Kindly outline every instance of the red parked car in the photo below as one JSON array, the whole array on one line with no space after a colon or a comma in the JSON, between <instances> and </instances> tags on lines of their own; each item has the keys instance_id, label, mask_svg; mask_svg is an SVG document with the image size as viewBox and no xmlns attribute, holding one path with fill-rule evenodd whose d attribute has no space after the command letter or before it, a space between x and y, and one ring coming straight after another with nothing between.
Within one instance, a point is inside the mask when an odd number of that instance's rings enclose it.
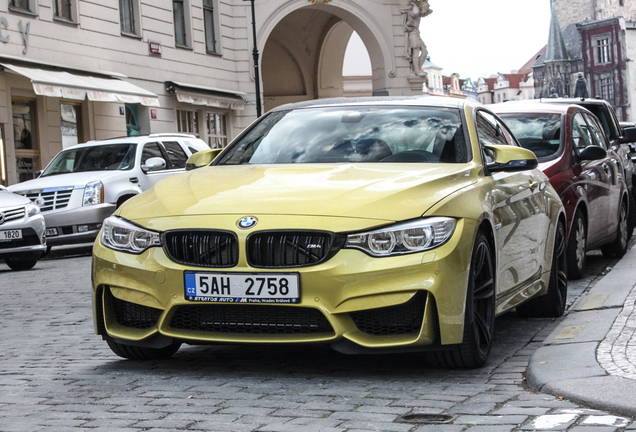
<instances>
[{"instance_id":1,"label":"red parked car","mask_svg":"<svg viewBox=\"0 0 636 432\"><path fill-rule=\"evenodd\" d=\"M510 102L490 106L504 121L515 135L521 145L535 153L539 162L539 168L547 175L563 202L566 211L568 227L567 257L569 279L581 278L585 264L586 251L600 247L605 257L612 258L622 257L626 253L629 236L628 223L629 202L628 192L621 160L612 147L597 118L588 110L578 105L571 105L523 102Z\"/></svg>"}]
</instances>

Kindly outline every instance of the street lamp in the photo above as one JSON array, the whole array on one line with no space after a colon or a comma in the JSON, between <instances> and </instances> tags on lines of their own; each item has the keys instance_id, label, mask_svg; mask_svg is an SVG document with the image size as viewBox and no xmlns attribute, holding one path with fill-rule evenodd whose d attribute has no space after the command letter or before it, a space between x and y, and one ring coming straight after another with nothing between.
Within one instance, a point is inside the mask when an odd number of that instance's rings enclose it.
<instances>
[{"instance_id":1,"label":"street lamp","mask_svg":"<svg viewBox=\"0 0 636 432\"><path fill-rule=\"evenodd\" d=\"M242 0L251 2L252 25L254 45L253 50L254 69L255 81L256 101L256 105L257 117L260 117L262 113L260 89L259 58L259 54L257 46L257 37L255 19L255 13L254 0Z\"/></svg>"}]
</instances>

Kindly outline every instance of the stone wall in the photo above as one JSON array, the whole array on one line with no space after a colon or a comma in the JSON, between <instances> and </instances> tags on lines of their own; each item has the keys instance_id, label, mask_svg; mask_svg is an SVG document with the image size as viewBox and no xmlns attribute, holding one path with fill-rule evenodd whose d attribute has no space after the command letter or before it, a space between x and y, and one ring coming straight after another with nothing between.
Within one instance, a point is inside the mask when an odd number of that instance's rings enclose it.
<instances>
[{"instance_id":1,"label":"stone wall","mask_svg":"<svg viewBox=\"0 0 636 432\"><path fill-rule=\"evenodd\" d=\"M628 21L636 21L636 0L553 0L554 7L556 11L559 23L563 29L570 24L587 20L600 20L618 16L622 16Z\"/></svg>"}]
</instances>

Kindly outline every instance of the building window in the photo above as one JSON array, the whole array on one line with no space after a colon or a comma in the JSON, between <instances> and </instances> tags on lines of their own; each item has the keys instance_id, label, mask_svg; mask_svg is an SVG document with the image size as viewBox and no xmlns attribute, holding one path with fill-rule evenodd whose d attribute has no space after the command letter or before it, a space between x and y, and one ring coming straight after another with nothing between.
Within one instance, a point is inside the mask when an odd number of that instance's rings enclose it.
<instances>
[{"instance_id":1,"label":"building window","mask_svg":"<svg viewBox=\"0 0 636 432\"><path fill-rule=\"evenodd\" d=\"M9 0L9 9L20 12L25 12L35 14L35 0Z\"/></svg>"},{"instance_id":2,"label":"building window","mask_svg":"<svg viewBox=\"0 0 636 432\"><path fill-rule=\"evenodd\" d=\"M60 104L61 120L62 147L65 148L75 145L83 141L81 115L81 105L63 104Z\"/></svg>"},{"instance_id":3,"label":"building window","mask_svg":"<svg viewBox=\"0 0 636 432\"><path fill-rule=\"evenodd\" d=\"M177 114L178 132L183 133L190 133L199 136L199 129L198 112L196 111L177 110Z\"/></svg>"},{"instance_id":4,"label":"building window","mask_svg":"<svg viewBox=\"0 0 636 432\"><path fill-rule=\"evenodd\" d=\"M121 32L125 34L136 35L138 31L137 24L137 0L119 0L120 12L120 22Z\"/></svg>"},{"instance_id":5,"label":"building window","mask_svg":"<svg viewBox=\"0 0 636 432\"><path fill-rule=\"evenodd\" d=\"M218 26L216 21L216 17L215 13L216 9L214 6L215 0L203 0L203 8L204 20L206 43L206 50L211 53L219 53L220 50L218 49L217 42L218 37L216 31Z\"/></svg>"},{"instance_id":6,"label":"building window","mask_svg":"<svg viewBox=\"0 0 636 432\"><path fill-rule=\"evenodd\" d=\"M72 0L54 0L53 5L53 9L55 18L61 19L69 21L73 21L72 4Z\"/></svg>"},{"instance_id":7,"label":"building window","mask_svg":"<svg viewBox=\"0 0 636 432\"><path fill-rule=\"evenodd\" d=\"M12 108L13 132L16 161L16 166L19 182L35 178L35 173L39 168L39 160L40 154L37 136L36 105L35 101L30 100L14 99L11 104Z\"/></svg>"},{"instance_id":8,"label":"building window","mask_svg":"<svg viewBox=\"0 0 636 432\"><path fill-rule=\"evenodd\" d=\"M228 143L226 116L223 114L212 113L208 112L206 116L208 144L211 148L224 148Z\"/></svg>"},{"instance_id":9,"label":"building window","mask_svg":"<svg viewBox=\"0 0 636 432\"><path fill-rule=\"evenodd\" d=\"M606 64L611 62L610 51L610 38L607 36L596 39L596 64Z\"/></svg>"},{"instance_id":10,"label":"building window","mask_svg":"<svg viewBox=\"0 0 636 432\"><path fill-rule=\"evenodd\" d=\"M189 0L173 0L173 16L174 20L175 42L176 46L188 48L191 46L190 39L190 29L188 24L190 21Z\"/></svg>"},{"instance_id":11,"label":"building window","mask_svg":"<svg viewBox=\"0 0 636 432\"><path fill-rule=\"evenodd\" d=\"M614 97L613 92L613 82L612 78L601 78L599 82L600 86L601 94L601 98L607 101L612 101Z\"/></svg>"}]
</instances>

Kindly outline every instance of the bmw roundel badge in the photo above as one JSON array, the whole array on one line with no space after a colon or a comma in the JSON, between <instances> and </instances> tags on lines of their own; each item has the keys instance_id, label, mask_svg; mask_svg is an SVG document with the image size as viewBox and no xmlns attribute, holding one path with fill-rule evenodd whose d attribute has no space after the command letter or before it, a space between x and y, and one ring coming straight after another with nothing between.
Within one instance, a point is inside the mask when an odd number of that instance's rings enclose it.
<instances>
[{"instance_id":1,"label":"bmw roundel badge","mask_svg":"<svg viewBox=\"0 0 636 432\"><path fill-rule=\"evenodd\" d=\"M244 217L238 221L237 226L242 229L248 229L252 228L258 223L258 219L254 217Z\"/></svg>"}]
</instances>

